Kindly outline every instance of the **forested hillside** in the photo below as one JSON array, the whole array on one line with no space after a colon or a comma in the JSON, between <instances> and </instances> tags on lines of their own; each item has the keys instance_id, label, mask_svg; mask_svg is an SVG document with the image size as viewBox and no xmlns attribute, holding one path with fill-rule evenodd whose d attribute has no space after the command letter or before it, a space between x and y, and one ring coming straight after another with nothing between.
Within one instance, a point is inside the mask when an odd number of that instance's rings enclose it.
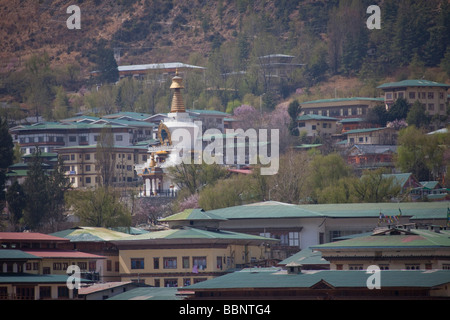
<instances>
[{"instance_id":1,"label":"forested hillside","mask_svg":"<svg viewBox=\"0 0 450 320\"><path fill-rule=\"evenodd\" d=\"M116 1L78 0L74 3L61 0L0 0L0 33L1 71L0 93L3 102L24 104L30 108L39 104L42 114L50 115L61 105L68 105L73 112L84 106L96 107L112 101L101 102L67 95L82 88L89 91L93 83L88 81L90 72L99 66L99 55L116 53L119 65L172 62L176 61L208 67L205 76L190 75L187 80L186 95L187 103L202 108L212 108L226 111L241 103L256 104L261 96L266 110L287 98L301 88L301 92L311 93L310 89L337 78L344 83L348 78L356 81L352 91L341 90L343 95L356 94L375 95L374 87L387 78L424 78L447 83L450 72L450 5L448 0L332 0L328 1L296 0L217 0L213 1L199 0L120 0ZM137 93L132 101L124 101L119 89L113 102L119 110L152 111L163 111L167 104L167 92L153 92L156 88L144 88L137 84L127 83ZM261 62L258 57L277 53L295 56L293 63L305 65L293 71L288 78L278 82L272 82L260 77ZM70 15L65 11L70 4L79 5L81 12L81 29L69 30L65 24ZM367 29L366 22L370 15L366 12L368 5L377 4L381 10L381 29Z\"/></svg>"}]
</instances>

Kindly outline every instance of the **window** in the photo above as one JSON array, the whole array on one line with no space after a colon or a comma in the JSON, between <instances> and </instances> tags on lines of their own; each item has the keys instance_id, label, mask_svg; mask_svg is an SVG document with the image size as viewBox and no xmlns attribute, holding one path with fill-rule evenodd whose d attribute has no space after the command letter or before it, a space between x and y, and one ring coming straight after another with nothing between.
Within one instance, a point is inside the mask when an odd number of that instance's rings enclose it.
<instances>
[{"instance_id":1,"label":"window","mask_svg":"<svg viewBox=\"0 0 450 320\"><path fill-rule=\"evenodd\" d=\"M155 269L159 269L159 258L153 258L153 268Z\"/></svg>"},{"instance_id":2,"label":"window","mask_svg":"<svg viewBox=\"0 0 450 320\"><path fill-rule=\"evenodd\" d=\"M222 270L223 266L223 261L221 256L217 256L217 260L216 258L217 263L216 265L217 269L218 269Z\"/></svg>"},{"instance_id":3,"label":"window","mask_svg":"<svg viewBox=\"0 0 450 320\"><path fill-rule=\"evenodd\" d=\"M53 263L53 270L62 270L62 264L60 263Z\"/></svg>"},{"instance_id":4,"label":"window","mask_svg":"<svg viewBox=\"0 0 450 320\"><path fill-rule=\"evenodd\" d=\"M87 270L87 263L85 262L78 262L77 264L80 269L83 270Z\"/></svg>"},{"instance_id":5,"label":"window","mask_svg":"<svg viewBox=\"0 0 450 320\"><path fill-rule=\"evenodd\" d=\"M105 271L112 271L112 261L111 260L107 260L107 265L106 269L108 269Z\"/></svg>"},{"instance_id":6,"label":"window","mask_svg":"<svg viewBox=\"0 0 450 320\"><path fill-rule=\"evenodd\" d=\"M164 287L178 287L178 279L164 279Z\"/></svg>"},{"instance_id":7,"label":"window","mask_svg":"<svg viewBox=\"0 0 450 320\"><path fill-rule=\"evenodd\" d=\"M86 184L90 184L91 182L91 177L86 177Z\"/></svg>"},{"instance_id":8,"label":"window","mask_svg":"<svg viewBox=\"0 0 450 320\"><path fill-rule=\"evenodd\" d=\"M428 96L427 94L428 99L434 99L434 92L428 92Z\"/></svg>"},{"instance_id":9,"label":"window","mask_svg":"<svg viewBox=\"0 0 450 320\"><path fill-rule=\"evenodd\" d=\"M191 267L189 265L189 257L182 257L182 262L183 268L187 268Z\"/></svg>"},{"instance_id":10,"label":"window","mask_svg":"<svg viewBox=\"0 0 450 320\"><path fill-rule=\"evenodd\" d=\"M450 270L450 264L443 264L442 267L443 270Z\"/></svg>"},{"instance_id":11,"label":"window","mask_svg":"<svg viewBox=\"0 0 450 320\"><path fill-rule=\"evenodd\" d=\"M416 96L415 92L409 92L409 99L415 99L416 97Z\"/></svg>"},{"instance_id":12,"label":"window","mask_svg":"<svg viewBox=\"0 0 450 320\"><path fill-rule=\"evenodd\" d=\"M406 270L420 270L420 265L418 264L406 264L405 266Z\"/></svg>"},{"instance_id":13,"label":"window","mask_svg":"<svg viewBox=\"0 0 450 320\"><path fill-rule=\"evenodd\" d=\"M85 154L85 160L90 160L90 154Z\"/></svg>"},{"instance_id":14,"label":"window","mask_svg":"<svg viewBox=\"0 0 450 320\"><path fill-rule=\"evenodd\" d=\"M191 285L191 279L189 278L184 278L183 281L183 286L187 286Z\"/></svg>"},{"instance_id":15,"label":"window","mask_svg":"<svg viewBox=\"0 0 450 320\"><path fill-rule=\"evenodd\" d=\"M76 142L76 136L69 136L69 142Z\"/></svg>"},{"instance_id":16,"label":"window","mask_svg":"<svg viewBox=\"0 0 450 320\"><path fill-rule=\"evenodd\" d=\"M121 135L116 135L116 141L123 141L123 136Z\"/></svg>"},{"instance_id":17,"label":"window","mask_svg":"<svg viewBox=\"0 0 450 320\"><path fill-rule=\"evenodd\" d=\"M131 269L144 269L144 258L131 258Z\"/></svg>"},{"instance_id":18,"label":"window","mask_svg":"<svg viewBox=\"0 0 450 320\"><path fill-rule=\"evenodd\" d=\"M380 270L389 270L390 269L388 264L382 265L381 263L379 266Z\"/></svg>"},{"instance_id":19,"label":"window","mask_svg":"<svg viewBox=\"0 0 450 320\"><path fill-rule=\"evenodd\" d=\"M160 287L160 279L155 279L154 282L154 286L156 287Z\"/></svg>"},{"instance_id":20,"label":"window","mask_svg":"<svg viewBox=\"0 0 450 320\"><path fill-rule=\"evenodd\" d=\"M195 267L199 270L205 270L207 266L206 261L206 257L194 257L192 258L193 264L194 269Z\"/></svg>"},{"instance_id":21,"label":"window","mask_svg":"<svg viewBox=\"0 0 450 320\"><path fill-rule=\"evenodd\" d=\"M58 297L69 297L69 290L67 286L58 286Z\"/></svg>"},{"instance_id":22,"label":"window","mask_svg":"<svg viewBox=\"0 0 450 320\"><path fill-rule=\"evenodd\" d=\"M299 247L300 243L300 241L299 232L289 232L289 246L294 246Z\"/></svg>"},{"instance_id":23,"label":"window","mask_svg":"<svg viewBox=\"0 0 450 320\"><path fill-rule=\"evenodd\" d=\"M385 97L386 100L392 100L392 96L393 98L392 93L393 92L386 92Z\"/></svg>"},{"instance_id":24,"label":"window","mask_svg":"<svg viewBox=\"0 0 450 320\"><path fill-rule=\"evenodd\" d=\"M163 258L164 268L165 269L176 269L177 267L177 258L175 257L166 257L168 258Z\"/></svg>"},{"instance_id":25,"label":"window","mask_svg":"<svg viewBox=\"0 0 450 320\"><path fill-rule=\"evenodd\" d=\"M86 165L85 169L86 167L86 171L91 171L91 166L90 165Z\"/></svg>"},{"instance_id":26,"label":"window","mask_svg":"<svg viewBox=\"0 0 450 320\"><path fill-rule=\"evenodd\" d=\"M434 109L434 104L430 103L429 105L428 103L428 110L433 111Z\"/></svg>"},{"instance_id":27,"label":"window","mask_svg":"<svg viewBox=\"0 0 450 320\"><path fill-rule=\"evenodd\" d=\"M312 125L312 130L316 130L316 125Z\"/></svg>"},{"instance_id":28,"label":"window","mask_svg":"<svg viewBox=\"0 0 450 320\"><path fill-rule=\"evenodd\" d=\"M443 92L439 92L439 99L444 99L444 93Z\"/></svg>"},{"instance_id":29,"label":"window","mask_svg":"<svg viewBox=\"0 0 450 320\"><path fill-rule=\"evenodd\" d=\"M363 270L363 265L359 264L350 264L349 266L349 270Z\"/></svg>"},{"instance_id":30,"label":"window","mask_svg":"<svg viewBox=\"0 0 450 320\"><path fill-rule=\"evenodd\" d=\"M305 127L305 122L299 122L298 125L300 127Z\"/></svg>"}]
</instances>

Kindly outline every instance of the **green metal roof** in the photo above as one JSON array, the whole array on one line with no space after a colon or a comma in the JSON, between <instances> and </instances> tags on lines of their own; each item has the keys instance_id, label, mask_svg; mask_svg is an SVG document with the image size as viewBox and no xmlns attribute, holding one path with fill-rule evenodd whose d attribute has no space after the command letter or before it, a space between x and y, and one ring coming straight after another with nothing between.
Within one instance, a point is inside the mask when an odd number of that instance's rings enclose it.
<instances>
[{"instance_id":1,"label":"green metal roof","mask_svg":"<svg viewBox=\"0 0 450 320\"><path fill-rule=\"evenodd\" d=\"M218 220L228 220L225 218L223 218L211 212L207 212L202 209L187 209L183 211L179 213L178 213L159 220L165 222L170 221L191 220L211 220L209 221Z\"/></svg>"},{"instance_id":2,"label":"green metal roof","mask_svg":"<svg viewBox=\"0 0 450 320\"><path fill-rule=\"evenodd\" d=\"M374 128L358 129L346 131L345 133L342 134L350 134L361 133L372 132L387 129L384 127L382 128Z\"/></svg>"},{"instance_id":3,"label":"green metal roof","mask_svg":"<svg viewBox=\"0 0 450 320\"><path fill-rule=\"evenodd\" d=\"M300 206L296 205L273 201L267 201L244 205L217 209L209 211L221 217L228 219L241 219L264 218L289 218L322 217L323 215L313 210L306 209Z\"/></svg>"},{"instance_id":4,"label":"green metal roof","mask_svg":"<svg viewBox=\"0 0 450 320\"><path fill-rule=\"evenodd\" d=\"M0 261L3 260L24 260L22 259L28 260L37 259L41 259L41 257L35 256L31 254L25 252L21 250L13 249L0 249Z\"/></svg>"},{"instance_id":5,"label":"green metal roof","mask_svg":"<svg viewBox=\"0 0 450 320\"><path fill-rule=\"evenodd\" d=\"M115 243L119 243L122 241L149 240L168 240L175 239L179 240L188 239L208 239L212 240L216 239L227 240L248 240L271 241L279 241L277 240L258 236L235 232L220 230L207 230L196 228L187 227L183 227L178 229L171 229L159 231L151 232L144 234L132 236L125 238L120 239Z\"/></svg>"},{"instance_id":6,"label":"green metal roof","mask_svg":"<svg viewBox=\"0 0 450 320\"><path fill-rule=\"evenodd\" d=\"M227 219L268 219L291 218L379 218L380 212L387 216L399 215L401 210L403 216L418 219L432 218L441 219L446 219L447 210L450 206L450 201L428 202L378 203L351 203L329 204L314 204L296 205L273 201L261 202L206 211L208 215L212 214L216 217ZM167 217L164 221L177 220L182 220L184 216L188 218L189 212Z\"/></svg>"},{"instance_id":7,"label":"green metal roof","mask_svg":"<svg viewBox=\"0 0 450 320\"><path fill-rule=\"evenodd\" d=\"M380 98L360 97L354 97L352 98L342 98L326 99L322 99L311 101L304 102L300 103L301 105L305 104L320 103L332 103L337 102L356 101L384 101L384 98Z\"/></svg>"},{"instance_id":8,"label":"green metal roof","mask_svg":"<svg viewBox=\"0 0 450 320\"><path fill-rule=\"evenodd\" d=\"M50 235L64 238L69 239L73 242L87 241L91 241L95 242L100 241L106 241L117 240L123 238L130 237L130 235L126 233L116 231L105 228L97 227L74 227L76 228L68 229L64 230L50 234Z\"/></svg>"},{"instance_id":9,"label":"green metal roof","mask_svg":"<svg viewBox=\"0 0 450 320\"><path fill-rule=\"evenodd\" d=\"M322 258L322 253L319 251L314 251L310 248L306 248L291 256L285 259L278 263L280 265L287 265L292 263L296 264L307 265L328 265L331 263L330 262Z\"/></svg>"},{"instance_id":10,"label":"green metal roof","mask_svg":"<svg viewBox=\"0 0 450 320\"><path fill-rule=\"evenodd\" d=\"M118 294L106 300L182 300L184 297L177 295L178 288L174 287L140 287Z\"/></svg>"},{"instance_id":11,"label":"green metal roof","mask_svg":"<svg viewBox=\"0 0 450 320\"><path fill-rule=\"evenodd\" d=\"M58 275L52 274L40 275L24 273L0 273L0 284L9 284L32 283L41 284L50 283L61 283L66 284L67 280L70 277L66 275ZM88 283L92 281L81 278L79 282Z\"/></svg>"},{"instance_id":12,"label":"green metal roof","mask_svg":"<svg viewBox=\"0 0 450 320\"><path fill-rule=\"evenodd\" d=\"M363 271L345 271L327 270L304 272L297 274L288 274L284 271L278 268L251 268L218 277L186 287L185 290L243 289L250 288L254 289L263 288L310 288L316 284L324 281L330 285L337 288L367 288L367 280L370 275ZM450 283L450 271L446 270L414 271L398 271L389 270L385 271L380 271L381 288L392 287L429 288L445 284Z\"/></svg>"},{"instance_id":13,"label":"green metal roof","mask_svg":"<svg viewBox=\"0 0 450 320\"><path fill-rule=\"evenodd\" d=\"M319 115L311 114L306 114L298 117L297 116L297 121L317 120L320 121L326 120L329 121L338 121L339 119L331 117Z\"/></svg>"},{"instance_id":14,"label":"green metal roof","mask_svg":"<svg viewBox=\"0 0 450 320\"><path fill-rule=\"evenodd\" d=\"M378 88L383 89L387 88L406 87L445 87L449 89L450 85L427 80L402 80L404 81L395 82L385 83L377 87Z\"/></svg>"},{"instance_id":15,"label":"green metal roof","mask_svg":"<svg viewBox=\"0 0 450 320\"><path fill-rule=\"evenodd\" d=\"M344 240L314 246L313 249L321 250L322 249L340 249L338 250L347 249L358 249L381 248L400 248L404 249L425 248L439 248L441 247L450 248L450 239L449 237L450 233L444 231L437 233L433 231L417 229L412 229L408 231L403 230L405 234L398 234L392 235L388 233L375 234Z\"/></svg>"}]
</instances>

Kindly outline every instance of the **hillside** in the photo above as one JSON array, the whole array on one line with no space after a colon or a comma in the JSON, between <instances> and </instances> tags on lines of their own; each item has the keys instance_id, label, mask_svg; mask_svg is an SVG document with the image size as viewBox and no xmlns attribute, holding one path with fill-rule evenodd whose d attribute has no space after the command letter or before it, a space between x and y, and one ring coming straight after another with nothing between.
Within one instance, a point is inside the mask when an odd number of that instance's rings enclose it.
<instances>
[{"instance_id":1,"label":"hillside","mask_svg":"<svg viewBox=\"0 0 450 320\"><path fill-rule=\"evenodd\" d=\"M450 82L450 3L446 0L406 0L272 0L113 0L0 0L0 101L17 102L38 109L55 103L57 87L61 87L59 104L67 105L63 98L65 94L93 84L88 82L90 72L97 67L99 48L105 48L115 54L118 65L181 62L208 67L203 82L208 86L193 85L186 87L185 94L188 106L195 104L200 108L215 108L225 111L230 103L245 103L245 96L258 103L261 96L264 109L271 110L275 104L286 100L300 88L309 94L301 98L315 98L338 96L377 95L375 88L379 82L409 78L423 78L440 82ZM264 66L259 57L279 53L295 56L292 63L304 66L291 72L289 77L275 81L261 71ZM369 30L366 25L368 5L377 4L381 7L381 30ZM71 15L65 11L74 3L81 9L81 29L67 29L66 22ZM152 105L140 103L141 110L164 110L167 93L161 93L160 97L153 97ZM26 63L34 56L34 67L41 64L39 71ZM136 105L122 105L117 108L137 109ZM229 77L239 71L246 76ZM81 101L70 107L77 111ZM214 88L215 92L205 92L205 88ZM139 95L146 91L141 87Z\"/></svg>"},{"instance_id":2,"label":"hillside","mask_svg":"<svg viewBox=\"0 0 450 320\"><path fill-rule=\"evenodd\" d=\"M76 61L84 67L89 65L91 55L102 38L109 47L120 48L120 64L132 64L177 61L185 61L192 52L197 52L206 57L211 50L215 37L220 38L221 42L232 39L242 17L236 6L237 1L204 1L200 0L188 1L159 0L153 1L107 1L79 0L77 4L81 11L81 30L69 30L66 25L66 21L71 15L66 13L67 7L74 2L57 0L0 0L0 19L1 23L0 34L0 56L3 70L16 66L33 54L47 52L54 65ZM253 8L254 11L274 12L273 2L257 1Z\"/></svg>"}]
</instances>

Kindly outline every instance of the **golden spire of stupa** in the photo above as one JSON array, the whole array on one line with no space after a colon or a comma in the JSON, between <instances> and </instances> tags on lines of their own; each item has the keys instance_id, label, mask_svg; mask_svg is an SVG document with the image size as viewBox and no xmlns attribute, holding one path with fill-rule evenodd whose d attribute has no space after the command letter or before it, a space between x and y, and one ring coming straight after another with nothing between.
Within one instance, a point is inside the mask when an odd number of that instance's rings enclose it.
<instances>
[{"instance_id":1,"label":"golden spire of stupa","mask_svg":"<svg viewBox=\"0 0 450 320\"><path fill-rule=\"evenodd\" d=\"M170 89L174 89L174 93L171 106L171 113L182 112L186 112L184 104L181 93L181 89L185 89L184 88L182 84L183 79L178 75L178 69L176 69L176 73L172 80L172 85L171 83Z\"/></svg>"}]
</instances>

